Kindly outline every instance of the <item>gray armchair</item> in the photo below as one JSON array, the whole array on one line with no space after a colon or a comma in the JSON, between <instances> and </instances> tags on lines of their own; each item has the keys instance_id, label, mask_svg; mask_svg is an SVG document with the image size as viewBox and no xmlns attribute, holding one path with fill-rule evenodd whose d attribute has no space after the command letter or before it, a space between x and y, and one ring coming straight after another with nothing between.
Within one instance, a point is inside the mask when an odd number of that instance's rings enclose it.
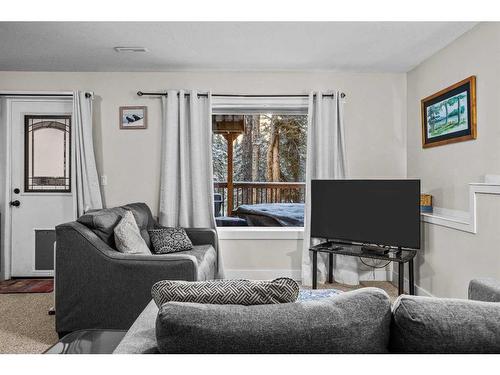
<instances>
[{"instance_id":1,"label":"gray armchair","mask_svg":"<svg viewBox=\"0 0 500 375\"><path fill-rule=\"evenodd\" d=\"M192 250L169 254L158 255L126 254L118 252L114 247L113 228L120 220L124 210L132 211L146 243L151 246L147 230L158 226L146 204L136 203L125 206L95 211L84 215L75 222L63 224L56 227L56 270L55 274L56 286L56 330L60 336L70 332L82 329L128 329L151 299L151 288L154 283L164 279L193 281L214 279L217 271L217 236L215 230L204 228L191 228L186 230L194 246Z\"/></svg>"}]
</instances>

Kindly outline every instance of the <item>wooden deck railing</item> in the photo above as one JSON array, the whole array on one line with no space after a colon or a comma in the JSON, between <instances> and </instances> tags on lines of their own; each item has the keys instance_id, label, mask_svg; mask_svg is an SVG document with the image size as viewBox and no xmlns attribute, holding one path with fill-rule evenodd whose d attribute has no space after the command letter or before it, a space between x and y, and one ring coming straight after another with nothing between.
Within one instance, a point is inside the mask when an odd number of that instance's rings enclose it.
<instances>
[{"instance_id":1,"label":"wooden deck railing","mask_svg":"<svg viewBox=\"0 0 500 375\"><path fill-rule=\"evenodd\" d=\"M214 187L215 193L221 193L224 202L223 209L224 214L228 216L233 215L233 211L239 206L243 204L278 203L303 203L305 200L305 183L301 182L233 182L233 187L228 191L228 182L215 182Z\"/></svg>"}]
</instances>

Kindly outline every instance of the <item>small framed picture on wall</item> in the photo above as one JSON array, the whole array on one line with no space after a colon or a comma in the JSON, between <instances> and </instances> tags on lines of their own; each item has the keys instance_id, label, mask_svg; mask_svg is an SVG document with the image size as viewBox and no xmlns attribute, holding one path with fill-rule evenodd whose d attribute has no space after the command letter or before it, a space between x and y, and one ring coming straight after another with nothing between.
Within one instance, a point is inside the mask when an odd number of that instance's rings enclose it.
<instances>
[{"instance_id":1,"label":"small framed picture on wall","mask_svg":"<svg viewBox=\"0 0 500 375\"><path fill-rule=\"evenodd\" d=\"M147 106L123 106L119 108L119 113L120 129L147 129Z\"/></svg>"},{"instance_id":2,"label":"small framed picture on wall","mask_svg":"<svg viewBox=\"0 0 500 375\"><path fill-rule=\"evenodd\" d=\"M421 100L421 106L422 128L422 144L423 148L438 146L451 143L460 142L477 138L476 107L476 77L472 76Z\"/></svg>"}]
</instances>

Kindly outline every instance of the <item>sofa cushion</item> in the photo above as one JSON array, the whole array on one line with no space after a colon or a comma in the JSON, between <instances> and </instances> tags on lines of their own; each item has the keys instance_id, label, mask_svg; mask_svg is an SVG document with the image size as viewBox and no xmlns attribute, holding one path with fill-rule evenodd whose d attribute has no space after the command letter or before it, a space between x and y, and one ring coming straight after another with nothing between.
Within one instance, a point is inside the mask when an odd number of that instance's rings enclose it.
<instances>
[{"instance_id":1,"label":"sofa cushion","mask_svg":"<svg viewBox=\"0 0 500 375\"><path fill-rule=\"evenodd\" d=\"M115 248L114 233L114 227L118 224L125 212L124 208L118 207L110 208L92 211L86 213L78 218L77 221L84 225L94 232L97 236L107 244L113 248Z\"/></svg>"},{"instance_id":2,"label":"sofa cushion","mask_svg":"<svg viewBox=\"0 0 500 375\"><path fill-rule=\"evenodd\" d=\"M190 250L174 253L168 255L174 257L177 255L183 258L189 257L196 266L196 280L211 280L215 278L216 274L216 269L217 253L212 245L196 245Z\"/></svg>"},{"instance_id":3,"label":"sofa cushion","mask_svg":"<svg viewBox=\"0 0 500 375\"><path fill-rule=\"evenodd\" d=\"M188 250L192 249L193 245L185 230L180 227L161 227L148 230L151 241L153 252L157 254L165 254Z\"/></svg>"},{"instance_id":4,"label":"sofa cushion","mask_svg":"<svg viewBox=\"0 0 500 375\"><path fill-rule=\"evenodd\" d=\"M133 204L128 204L122 207L130 210L134 215L135 219L140 231L141 235L150 249L151 249L151 242L148 231L150 229L160 226L154 218L150 209L148 205L144 203L131 203Z\"/></svg>"},{"instance_id":5,"label":"sofa cushion","mask_svg":"<svg viewBox=\"0 0 500 375\"><path fill-rule=\"evenodd\" d=\"M376 288L365 288L321 300L291 303L246 306L238 305L221 305L169 302L160 307L156 323L156 333L158 348L161 353L383 353L387 352L391 314L389 296L383 291Z\"/></svg>"},{"instance_id":6,"label":"sofa cushion","mask_svg":"<svg viewBox=\"0 0 500 375\"><path fill-rule=\"evenodd\" d=\"M108 245L113 248L116 248L114 237L114 229L121 219L127 210L130 210L133 214L142 237L145 241L148 247L151 248L151 244L148 232L148 229L154 228L157 224L153 217L149 208L145 203L133 203L124 206L90 211L79 217L77 221L89 228L91 230Z\"/></svg>"},{"instance_id":7,"label":"sofa cushion","mask_svg":"<svg viewBox=\"0 0 500 375\"><path fill-rule=\"evenodd\" d=\"M393 308L393 314L390 345L391 351L402 353L500 353L500 303L452 299L411 296L405 296L398 297Z\"/></svg>"},{"instance_id":8,"label":"sofa cushion","mask_svg":"<svg viewBox=\"0 0 500 375\"><path fill-rule=\"evenodd\" d=\"M145 241L141 236L140 232L134 217L131 211L126 211L118 224L114 227L114 238L117 250L123 253L134 254L152 254Z\"/></svg>"},{"instance_id":9,"label":"sofa cushion","mask_svg":"<svg viewBox=\"0 0 500 375\"><path fill-rule=\"evenodd\" d=\"M299 292L299 287L296 281L289 278L280 278L268 281L246 280L221 280L199 281L195 282L168 280L160 281L154 284L152 288L152 296L158 306L171 301L217 304L259 305L262 304L283 303L296 302Z\"/></svg>"},{"instance_id":10,"label":"sofa cushion","mask_svg":"<svg viewBox=\"0 0 500 375\"><path fill-rule=\"evenodd\" d=\"M158 353L155 328L156 320L159 309L152 299L136 320L127 333L114 352L118 354L133 354L154 353ZM329 289L325 290L300 290L299 294L298 301L310 299L311 295L319 296L322 298L313 298L316 299L320 299L330 297L339 294L339 291Z\"/></svg>"},{"instance_id":11,"label":"sofa cushion","mask_svg":"<svg viewBox=\"0 0 500 375\"><path fill-rule=\"evenodd\" d=\"M470 281L468 291L468 298L471 300L483 301L488 302L500 302L500 281L492 278L478 278Z\"/></svg>"}]
</instances>

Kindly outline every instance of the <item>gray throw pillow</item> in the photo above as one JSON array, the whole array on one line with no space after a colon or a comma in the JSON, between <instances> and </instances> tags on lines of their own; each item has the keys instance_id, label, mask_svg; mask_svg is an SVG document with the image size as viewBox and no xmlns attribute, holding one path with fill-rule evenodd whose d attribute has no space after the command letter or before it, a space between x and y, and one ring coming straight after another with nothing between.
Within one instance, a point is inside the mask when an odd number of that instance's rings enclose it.
<instances>
[{"instance_id":1,"label":"gray throw pillow","mask_svg":"<svg viewBox=\"0 0 500 375\"><path fill-rule=\"evenodd\" d=\"M131 211L125 211L119 223L114 227L114 238L117 250L123 253L136 254L152 254L145 241L142 237L134 216Z\"/></svg>"},{"instance_id":2,"label":"gray throw pillow","mask_svg":"<svg viewBox=\"0 0 500 375\"><path fill-rule=\"evenodd\" d=\"M392 352L403 353L500 353L500 303L453 299L410 296L402 296L394 303L390 347Z\"/></svg>"},{"instance_id":3,"label":"gray throw pillow","mask_svg":"<svg viewBox=\"0 0 500 375\"><path fill-rule=\"evenodd\" d=\"M161 227L160 228L148 230L152 245L153 252L157 254L164 254L182 251L191 250L193 245L186 232L182 227Z\"/></svg>"},{"instance_id":4,"label":"gray throw pillow","mask_svg":"<svg viewBox=\"0 0 500 375\"><path fill-rule=\"evenodd\" d=\"M391 317L390 300L385 292L376 288L364 288L355 291L343 293L336 296L315 301L247 306L202 304L171 302L165 304L160 307L156 322L156 334L158 349L161 353L233 353L237 354L256 353L384 353L388 352L389 332Z\"/></svg>"},{"instance_id":5,"label":"gray throw pillow","mask_svg":"<svg viewBox=\"0 0 500 375\"><path fill-rule=\"evenodd\" d=\"M214 304L226 304L251 305L285 303L296 301L299 293L299 287L296 281L289 278L279 278L271 281L239 280L218 280L194 282L184 281L173 281L167 280L158 282L152 286L152 296L156 303L159 307L165 303L172 301Z\"/></svg>"}]
</instances>

